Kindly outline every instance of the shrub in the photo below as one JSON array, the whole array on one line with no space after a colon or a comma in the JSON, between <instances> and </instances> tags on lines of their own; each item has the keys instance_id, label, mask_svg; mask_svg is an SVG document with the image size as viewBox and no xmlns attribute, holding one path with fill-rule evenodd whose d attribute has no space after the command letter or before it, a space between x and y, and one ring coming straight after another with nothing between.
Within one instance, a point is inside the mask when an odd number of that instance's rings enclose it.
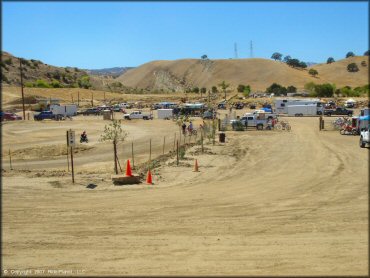
<instances>
[{"instance_id":1,"label":"shrub","mask_svg":"<svg viewBox=\"0 0 370 278\"><path fill-rule=\"evenodd\" d=\"M52 80L52 82L50 84L51 87L56 88L62 88L63 87L59 81L57 80Z\"/></svg>"},{"instance_id":2,"label":"shrub","mask_svg":"<svg viewBox=\"0 0 370 278\"><path fill-rule=\"evenodd\" d=\"M287 95L287 88L284 88L286 87L279 85L281 84L273 83L271 86L266 89L266 93L271 93L269 94L273 93L275 96L286 95Z\"/></svg>"},{"instance_id":3,"label":"shrub","mask_svg":"<svg viewBox=\"0 0 370 278\"><path fill-rule=\"evenodd\" d=\"M87 75L82 76L79 80L78 78L78 84L80 88L82 88L89 89L92 85L90 83L90 77Z\"/></svg>"},{"instance_id":4,"label":"shrub","mask_svg":"<svg viewBox=\"0 0 370 278\"><path fill-rule=\"evenodd\" d=\"M362 61L361 64L361 66L366 67L367 64L366 61Z\"/></svg>"},{"instance_id":5,"label":"shrub","mask_svg":"<svg viewBox=\"0 0 370 278\"><path fill-rule=\"evenodd\" d=\"M245 88L245 85L239 84L237 88L237 92L243 92Z\"/></svg>"},{"instance_id":6,"label":"shrub","mask_svg":"<svg viewBox=\"0 0 370 278\"><path fill-rule=\"evenodd\" d=\"M186 152L185 148L186 147L183 146L179 147L179 157L180 159L184 159Z\"/></svg>"},{"instance_id":7,"label":"shrub","mask_svg":"<svg viewBox=\"0 0 370 278\"><path fill-rule=\"evenodd\" d=\"M4 60L4 63L8 65L12 65L12 61L11 58L7 58L9 59Z\"/></svg>"},{"instance_id":8,"label":"shrub","mask_svg":"<svg viewBox=\"0 0 370 278\"><path fill-rule=\"evenodd\" d=\"M38 81L37 79L34 86L40 88L50 88L50 86L45 80L39 79Z\"/></svg>"},{"instance_id":9,"label":"shrub","mask_svg":"<svg viewBox=\"0 0 370 278\"><path fill-rule=\"evenodd\" d=\"M356 55L352 52L348 52L346 55L346 58L353 57Z\"/></svg>"},{"instance_id":10,"label":"shrub","mask_svg":"<svg viewBox=\"0 0 370 278\"><path fill-rule=\"evenodd\" d=\"M4 82L9 83L9 81L7 77L2 73L1 74L1 82Z\"/></svg>"},{"instance_id":11,"label":"shrub","mask_svg":"<svg viewBox=\"0 0 370 278\"><path fill-rule=\"evenodd\" d=\"M347 66L347 70L350 72L355 72L359 71L359 69L356 63L352 63Z\"/></svg>"},{"instance_id":12,"label":"shrub","mask_svg":"<svg viewBox=\"0 0 370 278\"><path fill-rule=\"evenodd\" d=\"M32 82L26 82L25 85L25 87L33 87L36 85Z\"/></svg>"}]
</instances>

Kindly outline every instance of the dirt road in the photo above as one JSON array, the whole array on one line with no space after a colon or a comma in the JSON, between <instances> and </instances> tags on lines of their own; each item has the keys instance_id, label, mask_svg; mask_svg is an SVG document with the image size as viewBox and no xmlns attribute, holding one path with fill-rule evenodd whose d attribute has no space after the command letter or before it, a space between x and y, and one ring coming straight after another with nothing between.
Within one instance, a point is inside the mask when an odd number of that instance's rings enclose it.
<instances>
[{"instance_id":1,"label":"dirt road","mask_svg":"<svg viewBox=\"0 0 370 278\"><path fill-rule=\"evenodd\" d=\"M113 186L109 180L109 176L97 173L81 174L77 185L72 185L69 176L37 175L33 173L3 173L3 269L45 269L70 270L88 275L112 275L116 274L137 275L197 275L201 274L240 275L368 275L368 149L359 149L357 136L342 136L335 132L318 131L316 118L291 118L292 132L228 132L226 145L206 145L206 153L202 154L195 148L186 152L186 159L177 168L171 161L157 169L154 178L155 185ZM194 157L199 160L200 172L192 172ZM91 181L98 185L93 191L84 187ZM14 139L6 139L11 135L8 130L3 140L9 143Z\"/></svg>"}]
</instances>

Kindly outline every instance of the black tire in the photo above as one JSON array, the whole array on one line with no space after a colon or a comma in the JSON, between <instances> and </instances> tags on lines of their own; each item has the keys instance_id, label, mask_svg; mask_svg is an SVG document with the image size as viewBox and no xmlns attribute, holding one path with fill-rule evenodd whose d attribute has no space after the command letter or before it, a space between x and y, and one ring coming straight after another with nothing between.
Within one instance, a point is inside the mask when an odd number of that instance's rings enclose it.
<instances>
[{"instance_id":1,"label":"black tire","mask_svg":"<svg viewBox=\"0 0 370 278\"><path fill-rule=\"evenodd\" d=\"M359 144L361 148L365 148L365 144L366 145L363 141L362 139L363 139L361 135L360 139Z\"/></svg>"},{"instance_id":2,"label":"black tire","mask_svg":"<svg viewBox=\"0 0 370 278\"><path fill-rule=\"evenodd\" d=\"M350 117L352 117L354 115L351 113L347 115Z\"/></svg>"},{"instance_id":3,"label":"black tire","mask_svg":"<svg viewBox=\"0 0 370 278\"><path fill-rule=\"evenodd\" d=\"M263 125L262 124L258 124L256 127L257 130L263 130Z\"/></svg>"}]
</instances>

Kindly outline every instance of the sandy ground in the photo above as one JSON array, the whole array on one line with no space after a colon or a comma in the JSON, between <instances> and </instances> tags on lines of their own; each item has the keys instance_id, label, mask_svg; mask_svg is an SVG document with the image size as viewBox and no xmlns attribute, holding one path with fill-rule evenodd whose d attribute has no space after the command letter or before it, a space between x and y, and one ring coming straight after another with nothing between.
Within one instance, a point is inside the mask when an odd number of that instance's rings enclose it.
<instances>
[{"instance_id":1,"label":"sandy ground","mask_svg":"<svg viewBox=\"0 0 370 278\"><path fill-rule=\"evenodd\" d=\"M72 121L58 122L17 122L3 124L3 133L2 222L3 236L2 240L3 270L30 270L32 275L37 270L62 270L75 275L307 275L368 275L368 149L358 148L358 136L342 136L333 131L318 131L317 118L289 118L292 128L292 132L263 131L227 132L227 143L214 146L206 141L205 153L201 154L199 145L192 147L177 167L172 156L154 171L154 185L113 186L110 179L112 171L112 145L97 141L106 121L81 116ZM163 135L167 138L166 153L173 148L173 140L178 127L171 121L154 120L124 122L124 126L131 134L119 150L121 163L130 157L130 143L135 142L138 164L148 160L148 138L153 137L153 157L162 154ZM75 154L76 184L72 184L70 174L66 170L66 157L63 153L65 132L69 127L78 131L87 130L91 142ZM14 153L13 166L15 170L10 172L6 152L10 147ZM200 172L193 172L194 159L198 159ZM98 186L94 189L85 188L90 182Z\"/></svg>"}]
</instances>

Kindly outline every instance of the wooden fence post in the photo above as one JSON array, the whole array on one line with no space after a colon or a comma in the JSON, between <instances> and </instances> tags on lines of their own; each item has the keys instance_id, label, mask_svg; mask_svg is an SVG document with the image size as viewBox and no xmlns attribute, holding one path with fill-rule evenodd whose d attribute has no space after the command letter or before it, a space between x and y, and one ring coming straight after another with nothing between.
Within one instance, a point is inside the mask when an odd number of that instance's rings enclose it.
<instances>
[{"instance_id":1,"label":"wooden fence post","mask_svg":"<svg viewBox=\"0 0 370 278\"><path fill-rule=\"evenodd\" d=\"M165 137L164 135L163 148L163 156L165 152Z\"/></svg>"},{"instance_id":2,"label":"wooden fence post","mask_svg":"<svg viewBox=\"0 0 370 278\"><path fill-rule=\"evenodd\" d=\"M11 156L11 152L9 148L9 158L10 170L13 170L12 165Z\"/></svg>"},{"instance_id":3,"label":"wooden fence post","mask_svg":"<svg viewBox=\"0 0 370 278\"><path fill-rule=\"evenodd\" d=\"M176 145L177 145L176 151L177 150L176 152L177 156L177 167L179 164L179 147L178 140Z\"/></svg>"},{"instance_id":4,"label":"wooden fence post","mask_svg":"<svg viewBox=\"0 0 370 278\"><path fill-rule=\"evenodd\" d=\"M135 168L134 164L135 166L134 161L134 144L132 140L132 166L133 164L132 168L134 169Z\"/></svg>"}]
</instances>

